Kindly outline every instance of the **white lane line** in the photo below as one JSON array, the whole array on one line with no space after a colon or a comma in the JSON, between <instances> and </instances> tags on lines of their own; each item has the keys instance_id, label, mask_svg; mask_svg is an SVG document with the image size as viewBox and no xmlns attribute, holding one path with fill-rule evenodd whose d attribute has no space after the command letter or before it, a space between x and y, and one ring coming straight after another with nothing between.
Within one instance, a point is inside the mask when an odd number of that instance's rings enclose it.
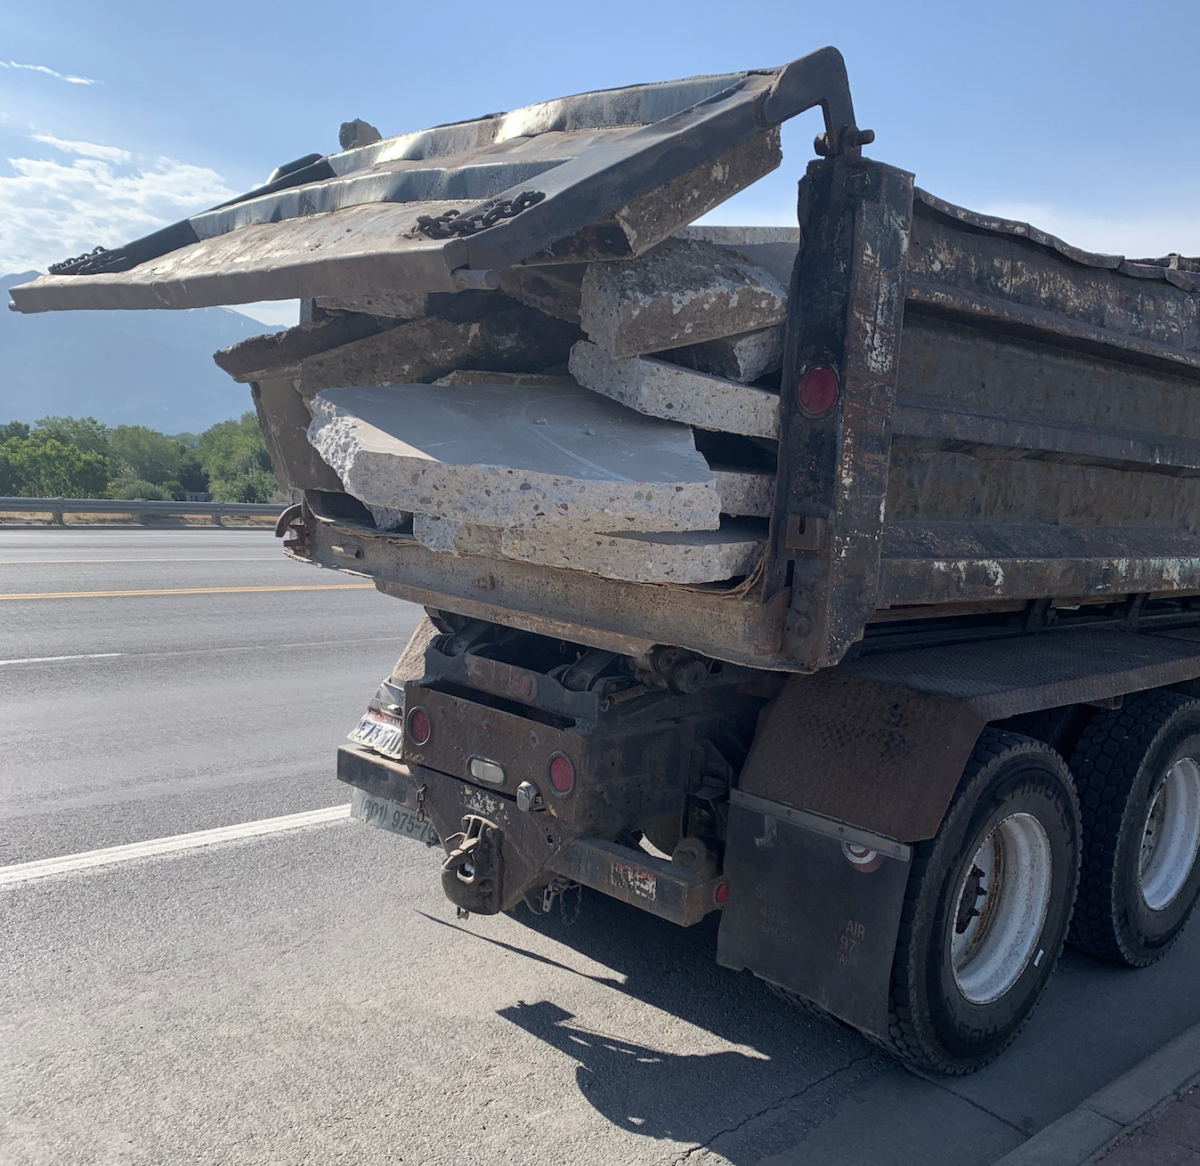
<instances>
[{"instance_id":1,"label":"white lane line","mask_svg":"<svg viewBox=\"0 0 1200 1166\"><path fill-rule=\"evenodd\" d=\"M349 817L349 805L342 805L255 821L41 860L15 864L0 868L0 887L15 885L50 876L209 846L219 843L249 838L342 820Z\"/></svg>"},{"instance_id":2,"label":"white lane line","mask_svg":"<svg viewBox=\"0 0 1200 1166\"><path fill-rule=\"evenodd\" d=\"M31 658L24 658L4 660L0 660L0 666L28 664L64 661L69 661L116 658L123 654L115 652L113 653L81 654Z\"/></svg>"}]
</instances>

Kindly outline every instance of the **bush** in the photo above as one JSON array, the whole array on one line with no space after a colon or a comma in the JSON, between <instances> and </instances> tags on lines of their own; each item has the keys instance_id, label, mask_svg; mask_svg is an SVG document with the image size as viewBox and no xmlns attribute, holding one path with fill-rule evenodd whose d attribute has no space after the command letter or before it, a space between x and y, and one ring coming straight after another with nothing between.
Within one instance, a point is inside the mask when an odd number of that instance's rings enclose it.
<instances>
[{"instance_id":1,"label":"bush","mask_svg":"<svg viewBox=\"0 0 1200 1166\"><path fill-rule=\"evenodd\" d=\"M107 481L107 460L102 456L53 439L43 439L35 435L24 437L14 436L0 444L0 496L96 498L105 496Z\"/></svg>"},{"instance_id":2,"label":"bush","mask_svg":"<svg viewBox=\"0 0 1200 1166\"><path fill-rule=\"evenodd\" d=\"M162 501L171 500L171 495L162 487L145 480L132 479L120 482L114 485L110 493L112 498L118 500L131 500Z\"/></svg>"}]
</instances>

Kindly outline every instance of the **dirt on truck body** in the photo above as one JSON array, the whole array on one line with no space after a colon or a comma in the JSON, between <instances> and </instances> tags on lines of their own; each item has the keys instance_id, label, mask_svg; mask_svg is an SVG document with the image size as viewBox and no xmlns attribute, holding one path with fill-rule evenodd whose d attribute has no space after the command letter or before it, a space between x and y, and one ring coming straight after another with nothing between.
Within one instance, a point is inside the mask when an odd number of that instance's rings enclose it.
<instances>
[{"instance_id":1,"label":"dirt on truck body","mask_svg":"<svg viewBox=\"0 0 1200 1166\"><path fill-rule=\"evenodd\" d=\"M382 592L423 605L429 615L337 757L356 818L443 847L442 886L460 912L543 911L581 885L686 926L721 911L717 958L857 1027L905 1058L947 1073L978 1068L1012 1040L1039 1000L1065 940L1114 962L1140 967L1164 956L1186 924L1200 891L1200 266L1179 254L1145 261L1084 252L1027 225L972 213L919 190L908 172L865 157L840 54L827 48L784 67L594 93L387 139L362 120L343 126L342 150L281 166L267 186L120 249L82 256L12 293L17 310L181 307L303 297L302 324L217 354L218 364L251 387L278 478L301 496L277 528L293 558L371 578ZM826 122L799 188L796 228L708 227L694 221L781 163L779 124L816 106Z\"/></svg>"}]
</instances>

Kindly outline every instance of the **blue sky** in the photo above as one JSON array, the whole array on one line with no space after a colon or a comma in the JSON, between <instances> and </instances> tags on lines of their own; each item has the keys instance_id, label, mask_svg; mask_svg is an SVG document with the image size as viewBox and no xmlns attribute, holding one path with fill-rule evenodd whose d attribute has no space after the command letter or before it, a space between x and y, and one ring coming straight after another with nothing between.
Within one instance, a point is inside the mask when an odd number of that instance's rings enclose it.
<instances>
[{"instance_id":1,"label":"blue sky","mask_svg":"<svg viewBox=\"0 0 1200 1166\"><path fill-rule=\"evenodd\" d=\"M277 164L310 152L335 150L339 123L359 115L392 134L594 88L782 63L825 44L836 44L847 58L859 123L877 130L872 156L913 170L924 188L973 208L1029 219L1081 246L1129 254L1200 253L1200 0L881 3L727 2L481 3L330 2L169 4L124 0L6 0L0 32L0 273L40 266L99 244L117 244L255 185ZM794 190L820 119L811 113L789 125L783 168L709 216L720 222L794 222Z\"/></svg>"}]
</instances>

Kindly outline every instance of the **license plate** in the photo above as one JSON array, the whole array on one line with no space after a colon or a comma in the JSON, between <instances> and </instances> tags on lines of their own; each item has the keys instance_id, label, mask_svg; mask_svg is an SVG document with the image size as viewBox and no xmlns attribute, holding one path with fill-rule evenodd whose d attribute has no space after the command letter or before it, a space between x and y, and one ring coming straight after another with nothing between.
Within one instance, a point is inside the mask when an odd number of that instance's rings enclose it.
<instances>
[{"instance_id":1,"label":"license plate","mask_svg":"<svg viewBox=\"0 0 1200 1166\"><path fill-rule=\"evenodd\" d=\"M350 813L351 817L366 823L425 843L430 846L438 844L437 834L428 818L418 823L416 812L398 803L369 795L366 791L357 788L353 790Z\"/></svg>"},{"instance_id":2,"label":"license plate","mask_svg":"<svg viewBox=\"0 0 1200 1166\"><path fill-rule=\"evenodd\" d=\"M354 730L348 735L350 740L367 747L385 756L395 759L401 759L403 747L403 723L395 718L391 718L372 709L366 712Z\"/></svg>"}]
</instances>

